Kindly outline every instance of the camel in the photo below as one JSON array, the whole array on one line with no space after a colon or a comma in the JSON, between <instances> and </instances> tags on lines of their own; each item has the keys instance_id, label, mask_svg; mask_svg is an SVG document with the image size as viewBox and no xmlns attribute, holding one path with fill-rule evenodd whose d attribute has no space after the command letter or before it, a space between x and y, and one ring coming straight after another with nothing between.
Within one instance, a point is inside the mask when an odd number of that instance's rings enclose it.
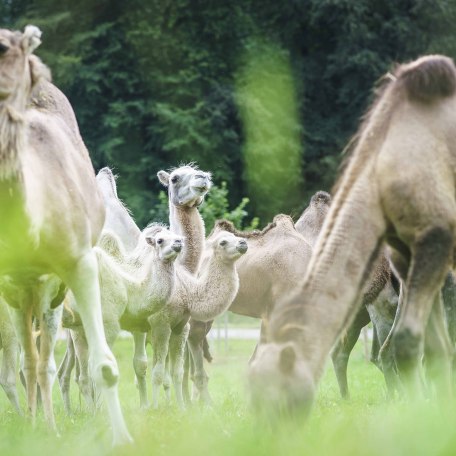
<instances>
[{"instance_id":1,"label":"camel","mask_svg":"<svg viewBox=\"0 0 456 456\"><path fill-rule=\"evenodd\" d=\"M444 398L451 397L451 361L452 347L444 319L440 291L447 272L453 263L456 210L454 176L456 133L456 69L452 60L444 56L430 55L400 66L386 78L384 86L362 124L336 188L335 197L314 250L306 277L291 295L285 296L275 309L270 321L271 342L262 346L249 371L249 382L253 404L261 408L289 411L299 409L309 410L328 354L342 332L355 316L362 288L385 240L392 250L392 261L405 285L401 298L399 313L392 336L392 344L399 373L411 397L422 397L421 364L426 324L433 329L437 365L440 375L435 378L437 389ZM432 181L432 186L422 184Z\"/></svg>"},{"instance_id":2,"label":"camel","mask_svg":"<svg viewBox=\"0 0 456 456\"><path fill-rule=\"evenodd\" d=\"M231 233L220 231L207 242L204 258L196 276L190 273L186 268L178 267L176 273L176 285L172 296L167 306L159 312L148 318L151 329L149 337L154 351L152 376L153 390L153 407L158 409L158 394L166 375L166 359L169 351L169 364L171 376L174 386L178 407L184 408L182 390L184 359L184 349L189 330L188 322L190 317L202 322L211 321L227 309L238 292L239 282L236 266L236 262L247 250L247 242Z\"/></svg>"},{"instance_id":3,"label":"camel","mask_svg":"<svg viewBox=\"0 0 456 456\"><path fill-rule=\"evenodd\" d=\"M0 275L8 275L19 290L17 308L13 309L12 316L24 356L24 371L26 380L29 411L33 420L36 413L36 380L48 391L53 374L49 366L52 343L44 332L50 329L45 322L41 330L45 345L40 351L39 360L32 336L32 313L46 309L34 307L35 300L27 300L31 293L38 294L44 285L43 276L59 277L74 293L89 343L91 372L107 403L115 445L132 441L121 412L117 389L118 369L115 359L106 342L102 323L96 258L93 249L104 223L104 207L96 186L92 165L76 125L67 124L67 113L73 111L64 95L44 79L49 77L49 71L33 53L40 42L41 33L37 27L27 26L23 33L0 29L0 209L5 222L0 228ZM42 105L38 106L29 105L33 89L40 79ZM52 428L54 423L50 397L43 397L47 421Z\"/></svg>"},{"instance_id":4,"label":"camel","mask_svg":"<svg viewBox=\"0 0 456 456\"><path fill-rule=\"evenodd\" d=\"M197 208L203 203L205 196L212 186L210 173L203 172L191 164L172 169L170 173L163 170L157 173L160 182L168 188L170 225L171 229L185 237L187 246L183 251L180 262L190 273L196 274L203 254L205 241L205 231L204 222ZM209 404L211 400L207 387L208 377L204 369L204 361L205 353L209 354L204 345L205 337L213 322L201 322L191 318L189 336L187 342L188 353L186 365L192 363L195 373L194 377L199 396ZM184 394L187 401L189 401L188 386L188 368L184 374Z\"/></svg>"},{"instance_id":5,"label":"camel","mask_svg":"<svg viewBox=\"0 0 456 456\"><path fill-rule=\"evenodd\" d=\"M134 252L128 256L123 250L122 242L113 232L103 231L98 246L94 249L98 260L103 322L108 344L111 348L121 329L134 333L139 332L145 333L149 328L148 317L162 309L170 298L175 284L175 272L174 263L183 246L182 237L174 234L160 224L152 224L143 230ZM71 340L69 345L73 344L75 353L79 366L78 384L87 404L92 407L93 395L91 381L88 370L87 344L84 332L73 298L70 294L68 301L69 312L64 312L63 327L70 328ZM69 382L74 362L68 360L63 366L62 371L59 377L66 410L70 412ZM145 370L141 376L134 362L135 369L138 381L145 382ZM108 245L111 252L117 251L117 255L112 256L100 247ZM71 357L71 351L67 356Z\"/></svg>"}]
</instances>

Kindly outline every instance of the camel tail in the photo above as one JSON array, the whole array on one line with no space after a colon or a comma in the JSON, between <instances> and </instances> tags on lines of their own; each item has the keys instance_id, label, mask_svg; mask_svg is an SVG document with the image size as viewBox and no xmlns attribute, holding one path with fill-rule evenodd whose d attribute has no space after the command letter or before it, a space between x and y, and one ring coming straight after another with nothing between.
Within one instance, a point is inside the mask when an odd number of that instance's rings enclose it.
<instances>
[{"instance_id":1,"label":"camel tail","mask_svg":"<svg viewBox=\"0 0 456 456\"><path fill-rule=\"evenodd\" d=\"M451 97L456 91L456 68L452 59L441 55L429 55L421 58L409 64L401 65L396 73L398 82L402 85L411 100L427 103L444 98Z\"/></svg>"}]
</instances>

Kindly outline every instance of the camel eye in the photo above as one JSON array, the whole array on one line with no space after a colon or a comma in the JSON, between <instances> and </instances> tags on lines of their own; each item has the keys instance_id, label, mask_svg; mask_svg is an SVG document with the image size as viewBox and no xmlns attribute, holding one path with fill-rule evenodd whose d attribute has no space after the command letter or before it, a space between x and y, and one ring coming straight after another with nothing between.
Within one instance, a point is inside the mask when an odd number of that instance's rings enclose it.
<instances>
[{"instance_id":1,"label":"camel eye","mask_svg":"<svg viewBox=\"0 0 456 456\"><path fill-rule=\"evenodd\" d=\"M163 238L162 240L161 238L157 240L157 244L159 244L159 245L163 243Z\"/></svg>"},{"instance_id":2,"label":"camel eye","mask_svg":"<svg viewBox=\"0 0 456 456\"><path fill-rule=\"evenodd\" d=\"M220 246L224 246L228 243L227 242L226 240L222 240L220 243Z\"/></svg>"},{"instance_id":3,"label":"camel eye","mask_svg":"<svg viewBox=\"0 0 456 456\"><path fill-rule=\"evenodd\" d=\"M180 178L176 175L172 177L171 180L172 183L176 183L179 179Z\"/></svg>"}]
</instances>

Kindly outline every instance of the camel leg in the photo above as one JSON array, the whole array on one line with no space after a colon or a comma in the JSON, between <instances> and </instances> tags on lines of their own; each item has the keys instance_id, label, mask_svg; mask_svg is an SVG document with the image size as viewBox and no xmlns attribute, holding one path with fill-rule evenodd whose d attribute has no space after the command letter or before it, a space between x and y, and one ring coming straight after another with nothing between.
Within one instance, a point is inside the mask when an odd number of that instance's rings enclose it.
<instances>
[{"instance_id":1,"label":"camel leg","mask_svg":"<svg viewBox=\"0 0 456 456\"><path fill-rule=\"evenodd\" d=\"M184 359L186 342L188 337L189 329L189 324L186 324L179 334L171 334L169 349L170 371L175 392L177 405L181 409L185 408L182 389L184 369Z\"/></svg>"},{"instance_id":2,"label":"camel leg","mask_svg":"<svg viewBox=\"0 0 456 456\"><path fill-rule=\"evenodd\" d=\"M168 348L168 353L166 357L165 366L165 371L163 381L163 388L167 406L168 405L170 405L171 399L171 385L172 381L171 380L170 368L169 349L169 345Z\"/></svg>"},{"instance_id":3,"label":"camel leg","mask_svg":"<svg viewBox=\"0 0 456 456\"><path fill-rule=\"evenodd\" d=\"M91 412L96 408L95 400L95 396L93 384L89 374L89 355L87 341L82 328L80 329L71 330L71 337L73 341L75 353L75 356L79 366L79 372L77 378L77 382L80 393L83 397L86 405Z\"/></svg>"},{"instance_id":4,"label":"camel leg","mask_svg":"<svg viewBox=\"0 0 456 456\"><path fill-rule=\"evenodd\" d=\"M422 396L424 392L421 371L421 363L423 352L423 345L426 326L434 301L440 292L452 258L453 235L451 230L438 227L435 227L424 233L416 242L412 249L413 254L407 278L407 282L403 292L403 297L400 307L400 315L393 336L393 342L396 361L399 372L407 385L409 393Z\"/></svg>"},{"instance_id":5,"label":"camel leg","mask_svg":"<svg viewBox=\"0 0 456 456\"><path fill-rule=\"evenodd\" d=\"M256 345L254 351L251 356L248 362L249 366L253 361L257 353L258 347L260 345L267 342L267 335L266 324L264 320L264 319L261 320L260 335L260 339L258 343Z\"/></svg>"},{"instance_id":6,"label":"camel leg","mask_svg":"<svg viewBox=\"0 0 456 456\"><path fill-rule=\"evenodd\" d=\"M185 404L189 405L191 402L189 386L189 377L190 371L192 367L192 362L190 353L188 347L187 343L184 348L184 368L182 388L183 398Z\"/></svg>"},{"instance_id":7,"label":"camel leg","mask_svg":"<svg viewBox=\"0 0 456 456\"><path fill-rule=\"evenodd\" d=\"M56 371L56 365L54 357L54 350L59 326L61 319L63 307L60 306L55 309L50 309L45 312L41 320L41 336L37 375L38 383L40 387L45 417L48 424L52 430L56 430L56 426L52 401L52 387L55 379Z\"/></svg>"},{"instance_id":8,"label":"camel leg","mask_svg":"<svg viewBox=\"0 0 456 456\"><path fill-rule=\"evenodd\" d=\"M9 315L6 302L2 301L0 304L0 349L3 349L3 353L2 364L0 370L0 384L3 388L9 400L17 412L22 416L23 413L19 403L18 393L16 385L16 378L17 362L19 351L19 346L10 315Z\"/></svg>"},{"instance_id":9,"label":"camel leg","mask_svg":"<svg viewBox=\"0 0 456 456\"><path fill-rule=\"evenodd\" d=\"M89 348L89 355L90 371L97 387L102 393L107 406L112 428L114 445L129 443L133 440L128 432L123 416L120 405L117 385L119 373L116 361L106 341L102 317L98 276L98 266L95 254L92 250L79 260L72 273L67 275L65 281L73 293L75 298L83 325Z\"/></svg>"},{"instance_id":10,"label":"camel leg","mask_svg":"<svg viewBox=\"0 0 456 456\"><path fill-rule=\"evenodd\" d=\"M346 334L341 338L333 350L331 356L340 390L341 396L345 399L349 399L350 396L348 387L347 374L347 368L350 355L353 348L358 340L362 328L369 323L370 319L365 307L363 306L358 312L353 322L347 330Z\"/></svg>"},{"instance_id":11,"label":"camel leg","mask_svg":"<svg viewBox=\"0 0 456 456\"><path fill-rule=\"evenodd\" d=\"M28 413L31 417L33 425L35 423L37 399L37 369L38 353L32 332L32 307L30 306L24 310L11 308L11 316L23 354L23 363L22 368L26 385Z\"/></svg>"},{"instance_id":12,"label":"camel leg","mask_svg":"<svg viewBox=\"0 0 456 456\"><path fill-rule=\"evenodd\" d=\"M57 374L65 410L68 416L71 414L71 404L70 393L71 375L72 371L75 365L75 352L74 345L70 330L67 330L67 345L65 354Z\"/></svg>"},{"instance_id":13,"label":"camel leg","mask_svg":"<svg viewBox=\"0 0 456 456\"><path fill-rule=\"evenodd\" d=\"M208 380L209 378L204 368L204 356L202 344L198 341L188 338L188 345L194 364L195 371L194 376L194 384L196 388L199 399L201 401L208 405L212 405L212 400L209 393L208 388Z\"/></svg>"},{"instance_id":14,"label":"camel leg","mask_svg":"<svg viewBox=\"0 0 456 456\"><path fill-rule=\"evenodd\" d=\"M140 398L140 406L142 409L146 409L150 407L148 400L147 393L147 383L146 378L148 363L147 355L146 350L146 333L133 332L134 342L134 352L133 365L136 377Z\"/></svg>"},{"instance_id":15,"label":"camel leg","mask_svg":"<svg viewBox=\"0 0 456 456\"><path fill-rule=\"evenodd\" d=\"M445 401L452 396L452 368L454 352L454 348L449 335L445 319L445 314L441 295L439 292L434 302L426 330L425 343L425 362L427 377L434 382L440 392L444 393Z\"/></svg>"},{"instance_id":16,"label":"camel leg","mask_svg":"<svg viewBox=\"0 0 456 456\"><path fill-rule=\"evenodd\" d=\"M158 408L160 387L163 385L166 373L166 360L168 352L169 342L171 331L168 324L164 324L162 325L153 323L152 328L153 327L151 338L153 349L152 389L152 398L153 406L156 410Z\"/></svg>"},{"instance_id":17,"label":"camel leg","mask_svg":"<svg viewBox=\"0 0 456 456\"><path fill-rule=\"evenodd\" d=\"M390 399L394 398L395 392L399 389L398 378L395 368L394 354L390 344L384 345L390 333L393 326L395 314L394 310L397 310L397 305L395 300L390 302L387 298L379 298L374 303L366 306L374 326L374 340L379 348L376 354L373 353L371 359L379 368L382 372L384 376L387 389L387 395Z\"/></svg>"}]
</instances>

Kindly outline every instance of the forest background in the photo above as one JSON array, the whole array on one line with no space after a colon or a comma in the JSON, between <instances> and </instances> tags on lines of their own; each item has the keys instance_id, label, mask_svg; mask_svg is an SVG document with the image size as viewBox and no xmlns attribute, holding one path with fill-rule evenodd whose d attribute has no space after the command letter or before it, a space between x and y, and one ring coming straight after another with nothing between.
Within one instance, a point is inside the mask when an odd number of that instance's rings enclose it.
<instances>
[{"instance_id":1,"label":"forest background","mask_svg":"<svg viewBox=\"0 0 456 456\"><path fill-rule=\"evenodd\" d=\"M0 27L20 29L30 22L43 30L43 44L36 52L52 70L54 82L69 98L76 112L82 135L89 149L96 170L108 164L119 176L119 193L141 226L153 219L165 218L163 212L166 202L156 176L157 171L182 163L195 162L204 170L210 170L219 189L216 194L222 215L235 206L234 218L248 225L253 216L259 216L261 226L281 212L297 216L316 190L330 190L343 156L342 150L356 130L361 116L371 102L376 81L396 63L410 60L427 53L442 53L456 58L456 0L237 0L225 1L203 0L0 0Z\"/></svg>"}]
</instances>

